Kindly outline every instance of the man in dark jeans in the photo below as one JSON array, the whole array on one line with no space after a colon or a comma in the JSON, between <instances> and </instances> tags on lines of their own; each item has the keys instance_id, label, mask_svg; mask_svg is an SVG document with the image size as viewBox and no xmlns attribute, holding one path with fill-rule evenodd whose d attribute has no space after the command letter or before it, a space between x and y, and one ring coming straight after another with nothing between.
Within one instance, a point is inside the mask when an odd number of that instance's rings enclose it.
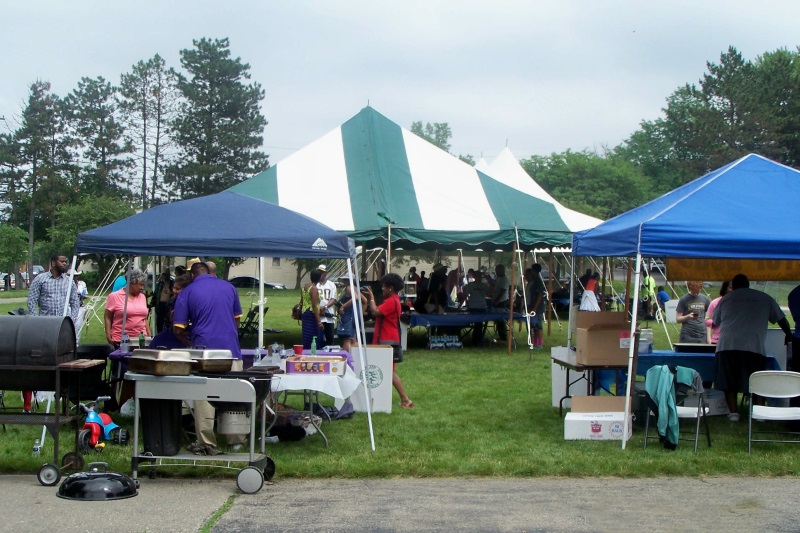
<instances>
[{"instance_id":1,"label":"man in dark jeans","mask_svg":"<svg viewBox=\"0 0 800 533\"><path fill-rule=\"evenodd\" d=\"M489 291L488 285L482 280L480 275L475 273L471 268L469 273L474 280L466 285L463 290L464 297L466 298L466 307L469 312L475 314L481 314L486 313L487 306L486 302ZM472 343L473 347L479 347L483 346L485 322L477 322L473 324Z\"/></svg>"},{"instance_id":2,"label":"man in dark jeans","mask_svg":"<svg viewBox=\"0 0 800 533\"><path fill-rule=\"evenodd\" d=\"M493 309L496 311L508 310L510 305L509 298L510 282L505 273L505 266L499 263L495 268L496 278L492 290L492 297ZM507 340L508 330L508 325L506 319L495 320L495 326L499 339L504 342Z\"/></svg>"}]
</instances>

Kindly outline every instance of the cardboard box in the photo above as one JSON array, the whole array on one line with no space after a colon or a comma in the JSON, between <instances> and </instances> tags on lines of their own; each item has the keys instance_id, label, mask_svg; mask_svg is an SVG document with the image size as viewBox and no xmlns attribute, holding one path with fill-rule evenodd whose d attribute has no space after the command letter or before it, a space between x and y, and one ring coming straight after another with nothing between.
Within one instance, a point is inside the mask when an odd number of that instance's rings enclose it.
<instances>
[{"instance_id":1,"label":"cardboard box","mask_svg":"<svg viewBox=\"0 0 800 533\"><path fill-rule=\"evenodd\" d=\"M588 413L601 412L624 412L625 396L619 396L601 395L603 396L582 396L573 398L572 412Z\"/></svg>"},{"instance_id":2,"label":"cardboard box","mask_svg":"<svg viewBox=\"0 0 800 533\"><path fill-rule=\"evenodd\" d=\"M627 441L632 435L632 416L628 417L627 429L624 423L624 396L588 396L572 398L572 411L566 415L564 426L564 440L620 440L624 437Z\"/></svg>"},{"instance_id":3,"label":"cardboard box","mask_svg":"<svg viewBox=\"0 0 800 533\"><path fill-rule=\"evenodd\" d=\"M608 366L622 366L627 365L628 353L625 343L629 343L630 332L626 312L592 312L578 311L576 322L576 360L577 364Z\"/></svg>"},{"instance_id":4,"label":"cardboard box","mask_svg":"<svg viewBox=\"0 0 800 533\"><path fill-rule=\"evenodd\" d=\"M286 373L325 374L344 375L346 364L346 358L335 356L307 356L303 355L290 357L286 359Z\"/></svg>"},{"instance_id":5,"label":"cardboard box","mask_svg":"<svg viewBox=\"0 0 800 533\"><path fill-rule=\"evenodd\" d=\"M708 389L706 392L706 405L708 409L707 416L713 416L726 415L730 413L729 409L725 400L724 392L713 389ZM698 395L694 395L689 397L683 402L683 406L688 407L697 407L700 396Z\"/></svg>"},{"instance_id":6,"label":"cardboard box","mask_svg":"<svg viewBox=\"0 0 800 533\"><path fill-rule=\"evenodd\" d=\"M597 312L577 311L577 317L576 326L580 329L588 329L600 325L614 324L624 326L628 323L627 318L627 314L623 312ZM625 329L623 326L621 329Z\"/></svg>"},{"instance_id":7,"label":"cardboard box","mask_svg":"<svg viewBox=\"0 0 800 533\"><path fill-rule=\"evenodd\" d=\"M609 366L627 366L629 349L623 346L629 345L629 331L624 330L618 325L596 325L589 329L579 328L576 335L576 363L582 365Z\"/></svg>"}]
</instances>

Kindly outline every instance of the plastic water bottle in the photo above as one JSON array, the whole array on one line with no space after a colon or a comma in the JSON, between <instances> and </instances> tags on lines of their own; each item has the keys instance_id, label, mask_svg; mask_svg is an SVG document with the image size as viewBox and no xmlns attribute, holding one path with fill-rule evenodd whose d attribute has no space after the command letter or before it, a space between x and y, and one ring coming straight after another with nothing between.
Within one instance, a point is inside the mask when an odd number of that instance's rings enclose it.
<instances>
[{"instance_id":1,"label":"plastic water bottle","mask_svg":"<svg viewBox=\"0 0 800 533\"><path fill-rule=\"evenodd\" d=\"M312 340L310 350L311 348L311 355L316 355L317 346L316 345L316 338L315 336Z\"/></svg>"},{"instance_id":2,"label":"plastic water bottle","mask_svg":"<svg viewBox=\"0 0 800 533\"><path fill-rule=\"evenodd\" d=\"M120 349L123 353L129 353L130 351L130 340L128 334L123 332L121 336Z\"/></svg>"},{"instance_id":3,"label":"plastic water bottle","mask_svg":"<svg viewBox=\"0 0 800 533\"><path fill-rule=\"evenodd\" d=\"M33 456L36 457L40 456L41 448L41 442L39 438L37 438L34 443L32 451Z\"/></svg>"}]
</instances>

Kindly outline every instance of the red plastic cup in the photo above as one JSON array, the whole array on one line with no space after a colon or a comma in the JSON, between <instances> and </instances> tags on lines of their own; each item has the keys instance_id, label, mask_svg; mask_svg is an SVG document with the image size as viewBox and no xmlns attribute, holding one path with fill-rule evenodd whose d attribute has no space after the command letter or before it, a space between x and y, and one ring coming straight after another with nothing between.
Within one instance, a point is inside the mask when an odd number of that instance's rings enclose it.
<instances>
[{"instance_id":1,"label":"red plastic cup","mask_svg":"<svg viewBox=\"0 0 800 533\"><path fill-rule=\"evenodd\" d=\"M293 348L295 354L298 355L302 355L303 347L302 345L294 345Z\"/></svg>"}]
</instances>

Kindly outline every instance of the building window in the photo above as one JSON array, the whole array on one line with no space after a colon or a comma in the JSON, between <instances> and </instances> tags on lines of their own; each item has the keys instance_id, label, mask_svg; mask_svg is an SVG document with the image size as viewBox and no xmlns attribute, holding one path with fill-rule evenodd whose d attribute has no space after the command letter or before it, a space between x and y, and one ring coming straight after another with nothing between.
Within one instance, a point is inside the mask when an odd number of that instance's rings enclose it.
<instances>
[{"instance_id":1,"label":"building window","mask_svg":"<svg viewBox=\"0 0 800 533\"><path fill-rule=\"evenodd\" d=\"M272 266L275 267L280 267L280 258L277 258L273 257L272 260Z\"/></svg>"}]
</instances>

